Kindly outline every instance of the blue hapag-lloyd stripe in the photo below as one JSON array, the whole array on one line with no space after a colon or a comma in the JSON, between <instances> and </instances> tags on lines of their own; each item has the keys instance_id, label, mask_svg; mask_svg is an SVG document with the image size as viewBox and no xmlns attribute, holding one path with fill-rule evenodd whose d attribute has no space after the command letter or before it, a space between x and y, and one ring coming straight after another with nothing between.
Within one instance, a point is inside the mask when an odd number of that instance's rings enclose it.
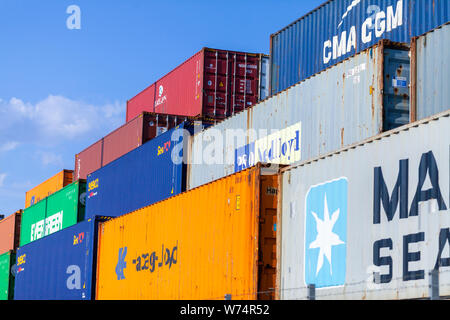
<instances>
[{"instance_id":1,"label":"blue hapag-lloyd stripe","mask_svg":"<svg viewBox=\"0 0 450 320\"><path fill-rule=\"evenodd\" d=\"M412 37L419 36L450 21L449 8L450 1L445 0L331 0L324 4L280 31L271 36L271 95L275 94L355 54L372 46L382 39L386 39L396 42L409 43Z\"/></svg>"}]
</instances>

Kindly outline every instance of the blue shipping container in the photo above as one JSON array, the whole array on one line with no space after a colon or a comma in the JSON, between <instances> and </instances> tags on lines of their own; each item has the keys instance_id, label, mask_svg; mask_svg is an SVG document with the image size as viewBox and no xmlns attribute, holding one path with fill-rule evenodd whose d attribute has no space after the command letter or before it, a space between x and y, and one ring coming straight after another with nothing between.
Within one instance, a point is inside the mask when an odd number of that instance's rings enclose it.
<instances>
[{"instance_id":1,"label":"blue shipping container","mask_svg":"<svg viewBox=\"0 0 450 320\"><path fill-rule=\"evenodd\" d=\"M87 184L86 211L86 218L90 218L96 215L102 215L117 217L150 205L186 191L186 162L188 137L195 131L200 130L204 127L185 122L178 126L149 141L140 147L128 153L104 167L88 175ZM173 154L178 159L172 159Z\"/></svg>"},{"instance_id":2,"label":"blue shipping container","mask_svg":"<svg viewBox=\"0 0 450 320\"><path fill-rule=\"evenodd\" d=\"M450 21L449 7L450 0L331 0L271 36L271 95L275 94L359 52L372 46L382 39L387 39L395 42L410 43L412 38L423 34Z\"/></svg>"},{"instance_id":3,"label":"blue shipping container","mask_svg":"<svg viewBox=\"0 0 450 320\"><path fill-rule=\"evenodd\" d=\"M98 222L107 220L107 217L96 217L62 230L19 248L16 255L16 269L14 300L95 300L95 266L97 246L97 232Z\"/></svg>"}]
</instances>

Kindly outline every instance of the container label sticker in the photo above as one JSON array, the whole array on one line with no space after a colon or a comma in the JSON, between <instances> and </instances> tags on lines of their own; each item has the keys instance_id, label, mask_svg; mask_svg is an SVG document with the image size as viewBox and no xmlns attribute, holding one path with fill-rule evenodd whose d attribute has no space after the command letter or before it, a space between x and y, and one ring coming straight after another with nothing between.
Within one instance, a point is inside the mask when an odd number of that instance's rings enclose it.
<instances>
[{"instance_id":1,"label":"container label sticker","mask_svg":"<svg viewBox=\"0 0 450 320\"><path fill-rule=\"evenodd\" d=\"M314 284L319 288L344 285L346 277L347 225L347 203L348 183L347 178L341 178L326 183L311 187L306 196L305 207L305 238L304 277L306 285Z\"/></svg>"},{"instance_id":2,"label":"container label sticker","mask_svg":"<svg viewBox=\"0 0 450 320\"><path fill-rule=\"evenodd\" d=\"M407 88L408 84L407 83L407 78L405 77L397 77L393 79L392 82L393 87L398 88Z\"/></svg>"},{"instance_id":3,"label":"container label sticker","mask_svg":"<svg viewBox=\"0 0 450 320\"><path fill-rule=\"evenodd\" d=\"M259 162L263 163L280 164L288 165L301 160L301 122L284 129L271 134L245 146L235 150L235 172L239 172L255 165Z\"/></svg>"}]
</instances>

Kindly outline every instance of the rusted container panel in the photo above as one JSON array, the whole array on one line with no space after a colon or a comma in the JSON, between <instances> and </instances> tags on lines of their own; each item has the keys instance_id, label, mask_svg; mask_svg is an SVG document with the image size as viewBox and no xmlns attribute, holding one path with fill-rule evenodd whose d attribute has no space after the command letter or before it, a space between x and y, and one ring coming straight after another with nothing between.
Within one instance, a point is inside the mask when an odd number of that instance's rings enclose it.
<instances>
[{"instance_id":1,"label":"rusted container panel","mask_svg":"<svg viewBox=\"0 0 450 320\"><path fill-rule=\"evenodd\" d=\"M450 147L450 110L435 117L408 125L319 158L282 170L280 204L280 227L281 252L278 287L281 299L307 299L307 285L315 284L316 288L316 299L351 299L355 300L370 299L384 300L399 299L417 299L429 297L430 271L438 270L441 296L450 296L450 278L448 252L450 237L450 183L449 179Z\"/></svg>"},{"instance_id":2,"label":"rusted container panel","mask_svg":"<svg viewBox=\"0 0 450 320\"><path fill-rule=\"evenodd\" d=\"M450 23L421 37L416 40L417 77L416 81L417 93L417 119L419 120L450 109L450 38Z\"/></svg>"},{"instance_id":3,"label":"rusted container panel","mask_svg":"<svg viewBox=\"0 0 450 320\"><path fill-rule=\"evenodd\" d=\"M32 205L33 205L43 199L65 187L73 182L73 176L74 170L63 170L54 176L45 181L39 185L30 190L26 192L25 208L27 208Z\"/></svg>"},{"instance_id":4,"label":"rusted container panel","mask_svg":"<svg viewBox=\"0 0 450 320\"><path fill-rule=\"evenodd\" d=\"M123 125L75 156L75 179L86 179L89 174L101 168L140 146L151 139L191 118L190 117L155 113L149 113L145 112Z\"/></svg>"},{"instance_id":5,"label":"rusted container panel","mask_svg":"<svg viewBox=\"0 0 450 320\"><path fill-rule=\"evenodd\" d=\"M272 173L266 176L264 170L257 166L150 206L101 224L99 230L96 298L100 300L157 299L184 299L207 300L212 299L223 300L227 294L233 299L271 299L273 291L276 249L273 231L276 227L275 215L277 200L277 176ZM264 290L265 295L257 295Z\"/></svg>"},{"instance_id":6,"label":"rusted container panel","mask_svg":"<svg viewBox=\"0 0 450 320\"><path fill-rule=\"evenodd\" d=\"M0 221L0 253L4 253L8 251L14 251L19 246L20 236L20 229L22 213L24 211L20 210Z\"/></svg>"}]
</instances>

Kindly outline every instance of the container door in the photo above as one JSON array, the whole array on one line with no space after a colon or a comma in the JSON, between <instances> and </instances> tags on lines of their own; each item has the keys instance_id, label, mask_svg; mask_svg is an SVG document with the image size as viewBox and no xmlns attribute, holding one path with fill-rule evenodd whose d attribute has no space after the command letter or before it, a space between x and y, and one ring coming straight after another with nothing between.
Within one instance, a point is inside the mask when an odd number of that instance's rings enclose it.
<instances>
[{"instance_id":1,"label":"container door","mask_svg":"<svg viewBox=\"0 0 450 320\"><path fill-rule=\"evenodd\" d=\"M409 123L410 115L410 98L409 94L410 78L410 64L409 51L404 49L396 49L386 48L384 51L384 89L383 104L384 116L383 131L388 131Z\"/></svg>"},{"instance_id":2,"label":"container door","mask_svg":"<svg viewBox=\"0 0 450 320\"><path fill-rule=\"evenodd\" d=\"M278 182L277 175L273 176L261 176L261 188L260 192L261 196L260 213L259 242L258 282L258 300L274 300L275 296L276 266L277 266L276 257L276 238L277 216Z\"/></svg>"},{"instance_id":3,"label":"container door","mask_svg":"<svg viewBox=\"0 0 450 320\"><path fill-rule=\"evenodd\" d=\"M205 50L204 67L204 97L203 116L216 120L222 120L235 114L257 103L259 96L259 78L260 60L259 56L252 54L240 53L209 49Z\"/></svg>"}]
</instances>

